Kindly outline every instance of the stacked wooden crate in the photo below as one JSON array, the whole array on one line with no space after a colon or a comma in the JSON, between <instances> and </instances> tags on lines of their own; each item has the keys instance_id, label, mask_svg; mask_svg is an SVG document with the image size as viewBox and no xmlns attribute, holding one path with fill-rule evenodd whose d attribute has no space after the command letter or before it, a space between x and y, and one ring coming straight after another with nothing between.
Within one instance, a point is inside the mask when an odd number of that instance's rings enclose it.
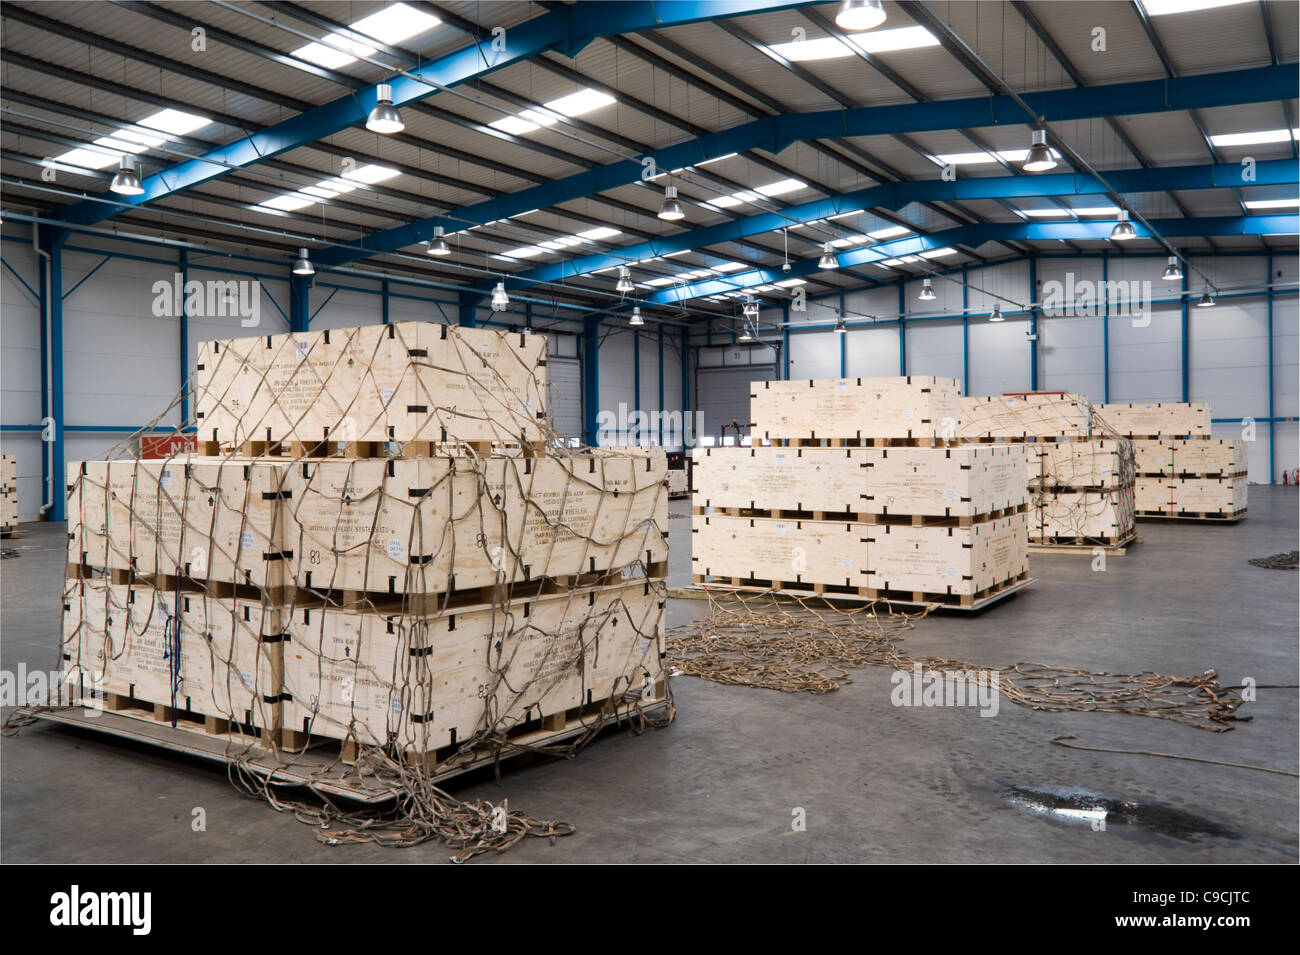
<instances>
[{"instance_id":1,"label":"stacked wooden crate","mask_svg":"<svg viewBox=\"0 0 1300 955\"><path fill-rule=\"evenodd\" d=\"M963 398L960 434L964 439L988 443L1019 443L1027 452L1027 482L1032 502L1029 539L1033 547L1123 547L1134 538L1134 475L1131 446L1119 438L1093 439L1090 403L1085 396L1066 393L1042 393Z\"/></svg>"},{"instance_id":2,"label":"stacked wooden crate","mask_svg":"<svg viewBox=\"0 0 1300 955\"><path fill-rule=\"evenodd\" d=\"M699 584L973 607L1027 580L1025 455L1022 448L950 446L942 434L956 429L957 386L955 380L911 378L771 383L753 391L753 433L779 445L698 449L693 452L694 513L692 558L695 581ZM790 397L801 393L808 399L804 407Z\"/></svg>"},{"instance_id":3,"label":"stacked wooden crate","mask_svg":"<svg viewBox=\"0 0 1300 955\"><path fill-rule=\"evenodd\" d=\"M0 533L7 537L16 534L18 527L18 514L16 462L12 455L0 455Z\"/></svg>"},{"instance_id":4,"label":"stacked wooden crate","mask_svg":"<svg viewBox=\"0 0 1300 955\"><path fill-rule=\"evenodd\" d=\"M629 709L650 709L666 700L661 658L667 550L666 460L659 449L558 449L544 441L545 345L541 338L408 324L207 344L197 401L207 454L78 464L69 468L69 573L65 596L63 660L72 697L210 733L259 736L264 746L290 751L333 740L348 760L365 744L446 767L470 762L483 741L535 742L573 732ZM409 350L409 367L401 371L397 349Z\"/></svg>"},{"instance_id":5,"label":"stacked wooden crate","mask_svg":"<svg viewBox=\"0 0 1300 955\"><path fill-rule=\"evenodd\" d=\"M1136 474L1136 508L1138 516L1228 521L1240 519L1247 511L1247 451L1243 441L1213 439L1209 404L1202 403L1102 404L1096 408L1098 422L1110 431L1130 438L1134 446Z\"/></svg>"}]
</instances>

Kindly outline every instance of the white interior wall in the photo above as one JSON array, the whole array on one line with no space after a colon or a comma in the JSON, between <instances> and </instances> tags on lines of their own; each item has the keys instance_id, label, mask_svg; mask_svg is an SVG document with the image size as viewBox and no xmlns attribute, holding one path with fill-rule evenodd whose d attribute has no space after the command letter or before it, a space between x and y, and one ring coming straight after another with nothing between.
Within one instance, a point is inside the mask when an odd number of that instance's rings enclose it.
<instances>
[{"instance_id":1,"label":"white interior wall","mask_svg":"<svg viewBox=\"0 0 1300 955\"><path fill-rule=\"evenodd\" d=\"M0 418L6 425L38 425L41 419L40 303L7 268L0 268ZM0 450L15 457L18 498L19 521L35 520L41 504L42 454L44 447L38 432L5 430L0 436ZM36 252L28 245L5 242L3 250L4 259L35 292L39 293L39 271Z\"/></svg>"}]
</instances>

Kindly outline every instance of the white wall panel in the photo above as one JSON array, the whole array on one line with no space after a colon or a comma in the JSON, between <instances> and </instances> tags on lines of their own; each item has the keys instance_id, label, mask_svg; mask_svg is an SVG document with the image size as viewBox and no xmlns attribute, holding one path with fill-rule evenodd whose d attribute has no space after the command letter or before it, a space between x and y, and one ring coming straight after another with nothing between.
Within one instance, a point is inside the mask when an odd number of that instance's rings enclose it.
<instances>
[{"instance_id":1,"label":"white wall panel","mask_svg":"<svg viewBox=\"0 0 1300 955\"><path fill-rule=\"evenodd\" d=\"M907 349L907 367L910 374L926 375L956 379L966 394L966 384L963 380L963 331L961 320L947 321L919 321L908 323L906 327Z\"/></svg>"},{"instance_id":2,"label":"white wall panel","mask_svg":"<svg viewBox=\"0 0 1300 955\"><path fill-rule=\"evenodd\" d=\"M0 269L0 346L0 410L6 425L36 425L41 421L40 368L40 304L7 269ZM14 456L17 479L19 521L35 520L41 503L41 456L45 449L37 432L9 431L0 433L0 452ZM37 258L32 248L7 242L4 251L5 260L36 293L40 291Z\"/></svg>"},{"instance_id":3,"label":"white wall panel","mask_svg":"<svg viewBox=\"0 0 1300 955\"><path fill-rule=\"evenodd\" d=\"M1104 377L1103 319L1099 316L1078 316L1074 317L1043 317L1038 321L1040 363L1039 390L1061 390L1090 397L1094 402L1103 402L1105 393Z\"/></svg>"},{"instance_id":4,"label":"white wall panel","mask_svg":"<svg viewBox=\"0 0 1300 955\"><path fill-rule=\"evenodd\" d=\"M845 377L890 377L899 375L899 344L900 324L895 322L885 324L852 328L845 334L846 362Z\"/></svg>"},{"instance_id":5,"label":"white wall panel","mask_svg":"<svg viewBox=\"0 0 1300 955\"><path fill-rule=\"evenodd\" d=\"M833 331L818 331L796 332L792 331L789 337L789 375L791 379L841 378L840 341L842 336Z\"/></svg>"},{"instance_id":6,"label":"white wall panel","mask_svg":"<svg viewBox=\"0 0 1300 955\"><path fill-rule=\"evenodd\" d=\"M1025 334L1028 323L1024 318L1011 317L1003 323L991 323L984 320L971 321L969 329L970 364L970 380L967 393L971 395L987 395L1030 390L1030 357L1029 344Z\"/></svg>"},{"instance_id":7,"label":"white wall panel","mask_svg":"<svg viewBox=\"0 0 1300 955\"><path fill-rule=\"evenodd\" d=\"M1130 316L1110 317L1110 393L1112 402L1149 401L1181 401L1181 310L1177 305L1162 304L1152 306L1151 323L1145 327L1134 327Z\"/></svg>"},{"instance_id":8,"label":"white wall panel","mask_svg":"<svg viewBox=\"0 0 1300 955\"><path fill-rule=\"evenodd\" d=\"M1257 299L1223 299L1212 309L1189 308L1189 396L1191 401L1206 401L1211 404L1214 417L1266 416L1268 405L1268 333L1267 300L1262 297Z\"/></svg>"},{"instance_id":9,"label":"white wall panel","mask_svg":"<svg viewBox=\"0 0 1300 955\"><path fill-rule=\"evenodd\" d=\"M599 407L596 411L607 411L618 416L620 403L625 405L627 416L636 410L633 332L627 329L612 329L606 334L603 328L599 351ZM586 412L591 415L591 408Z\"/></svg>"},{"instance_id":10,"label":"white wall panel","mask_svg":"<svg viewBox=\"0 0 1300 955\"><path fill-rule=\"evenodd\" d=\"M379 294L349 289L333 289L316 287L311 290L309 298L310 329L315 331L381 324L383 316L382 298Z\"/></svg>"}]
</instances>

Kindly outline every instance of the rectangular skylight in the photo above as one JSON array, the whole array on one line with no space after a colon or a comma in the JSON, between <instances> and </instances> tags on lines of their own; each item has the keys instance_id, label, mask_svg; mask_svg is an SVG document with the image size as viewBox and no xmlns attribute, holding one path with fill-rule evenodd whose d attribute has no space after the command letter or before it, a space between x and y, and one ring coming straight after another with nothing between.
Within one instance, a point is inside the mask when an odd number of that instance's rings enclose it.
<instances>
[{"instance_id":1,"label":"rectangular skylight","mask_svg":"<svg viewBox=\"0 0 1300 955\"><path fill-rule=\"evenodd\" d=\"M851 40L868 53L891 52L939 45L938 39L922 26L912 26L852 35ZM850 46L834 37L821 37L771 45L769 49L793 63L847 57L857 55Z\"/></svg>"},{"instance_id":2,"label":"rectangular skylight","mask_svg":"<svg viewBox=\"0 0 1300 955\"><path fill-rule=\"evenodd\" d=\"M664 277L648 280L644 284L649 286L656 287L662 286L674 283L677 280L673 277Z\"/></svg>"},{"instance_id":3,"label":"rectangular skylight","mask_svg":"<svg viewBox=\"0 0 1300 955\"><path fill-rule=\"evenodd\" d=\"M738 156L738 154L733 152L717 157L711 159L707 159L695 164L696 167L704 166Z\"/></svg>"},{"instance_id":4,"label":"rectangular skylight","mask_svg":"<svg viewBox=\"0 0 1300 955\"><path fill-rule=\"evenodd\" d=\"M1243 146L1287 142L1293 139L1300 140L1300 129L1276 129L1272 130L1214 135L1209 136L1211 143L1217 147L1224 147Z\"/></svg>"},{"instance_id":5,"label":"rectangular skylight","mask_svg":"<svg viewBox=\"0 0 1300 955\"><path fill-rule=\"evenodd\" d=\"M388 180L400 174L398 170L374 164L367 164L343 173L344 178L367 184L374 184Z\"/></svg>"},{"instance_id":6,"label":"rectangular skylight","mask_svg":"<svg viewBox=\"0 0 1300 955\"><path fill-rule=\"evenodd\" d=\"M1119 211L1118 207L1112 206L1098 206L1094 207L1074 207L1070 210L1077 216L1116 216Z\"/></svg>"},{"instance_id":7,"label":"rectangular skylight","mask_svg":"<svg viewBox=\"0 0 1300 955\"><path fill-rule=\"evenodd\" d=\"M490 126L511 135L520 135L531 132L539 128L539 124L528 121L517 116L508 116L489 122ZM548 119L548 123L554 123L555 119Z\"/></svg>"},{"instance_id":8,"label":"rectangular skylight","mask_svg":"<svg viewBox=\"0 0 1300 955\"><path fill-rule=\"evenodd\" d=\"M807 187L805 182L795 179L785 179L769 184L756 187L756 191L768 197L776 196L798 191Z\"/></svg>"},{"instance_id":9,"label":"rectangular skylight","mask_svg":"<svg viewBox=\"0 0 1300 955\"><path fill-rule=\"evenodd\" d=\"M1300 199L1294 198L1285 198L1281 199L1249 200L1244 202L1245 207L1249 209L1261 209L1294 208L1300 207Z\"/></svg>"},{"instance_id":10,"label":"rectangular skylight","mask_svg":"<svg viewBox=\"0 0 1300 955\"><path fill-rule=\"evenodd\" d=\"M595 241L612 237L621 234L621 230L607 227L599 227L589 230L577 234L579 238Z\"/></svg>"},{"instance_id":11,"label":"rectangular skylight","mask_svg":"<svg viewBox=\"0 0 1300 955\"><path fill-rule=\"evenodd\" d=\"M74 149L57 157L52 161L56 164L83 170L94 170L101 169L118 164L119 156L109 152L87 147Z\"/></svg>"},{"instance_id":12,"label":"rectangular skylight","mask_svg":"<svg viewBox=\"0 0 1300 955\"><path fill-rule=\"evenodd\" d=\"M316 200L310 196L299 193L288 193L259 203L260 206L270 209L289 212L298 210L315 204Z\"/></svg>"},{"instance_id":13,"label":"rectangular skylight","mask_svg":"<svg viewBox=\"0 0 1300 955\"><path fill-rule=\"evenodd\" d=\"M956 254L957 250L949 247L934 249L920 253L921 258L930 259Z\"/></svg>"},{"instance_id":14,"label":"rectangular skylight","mask_svg":"<svg viewBox=\"0 0 1300 955\"><path fill-rule=\"evenodd\" d=\"M717 272L727 273L742 270L746 268L745 264L732 261L713 265L712 269Z\"/></svg>"},{"instance_id":15,"label":"rectangular skylight","mask_svg":"<svg viewBox=\"0 0 1300 955\"><path fill-rule=\"evenodd\" d=\"M1070 217L1070 212L1063 209L1055 208L1057 209L1024 209L1018 210L1022 214L1029 217L1046 218L1051 218Z\"/></svg>"},{"instance_id":16,"label":"rectangular skylight","mask_svg":"<svg viewBox=\"0 0 1300 955\"><path fill-rule=\"evenodd\" d=\"M545 250L536 246L530 246L528 247L522 247L510 250L504 253L508 257L517 259L522 258L529 258L544 254Z\"/></svg>"},{"instance_id":17,"label":"rectangular skylight","mask_svg":"<svg viewBox=\"0 0 1300 955\"><path fill-rule=\"evenodd\" d=\"M782 287L784 288L807 284L807 281L801 278L792 278L775 283L778 287Z\"/></svg>"},{"instance_id":18,"label":"rectangular skylight","mask_svg":"<svg viewBox=\"0 0 1300 955\"><path fill-rule=\"evenodd\" d=\"M893 226L867 233L870 238L877 241L882 241L888 239L910 234L911 230L901 226Z\"/></svg>"},{"instance_id":19,"label":"rectangular skylight","mask_svg":"<svg viewBox=\"0 0 1300 955\"><path fill-rule=\"evenodd\" d=\"M1000 150L995 153L979 151L974 152L947 154L940 154L930 157L940 166L956 165L972 165L996 163L1000 161L1012 164L1022 163L1028 155L1028 149L1013 149L1009 150ZM1054 159L1061 160L1061 155L1053 149L1050 151Z\"/></svg>"},{"instance_id":20,"label":"rectangular skylight","mask_svg":"<svg viewBox=\"0 0 1300 955\"><path fill-rule=\"evenodd\" d=\"M836 219L836 220L850 217L858 215L864 212L864 209L856 209L851 211L837 214L829 217L831 219Z\"/></svg>"},{"instance_id":21,"label":"rectangular skylight","mask_svg":"<svg viewBox=\"0 0 1300 955\"><path fill-rule=\"evenodd\" d=\"M431 29L442 21L438 18L400 2L391 5L350 24L350 29L390 45L398 43ZM335 69L374 53L375 49L361 42L352 40L337 32L332 32L319 42L313 42L294 51L292 55L331 69Z\"/></svg>"},{"instance_id":22,"label":"rectangular skylight","mask_svg":"<svg viewBox=\"0 0 1300 955\"><path fill-rule=\"evenodd\" d=\"M1252 0L1140 0L1148 16L1153 17L1174 14L1200 11L1214 8L1242 4Z\"/></svg>"},{"instance_id":23,"label":"rectangular skylight","mask_svg":"<svg viewBox=\"0 0 1300 955\"><path fill-rule=\"evenodd\" d=\"M545 103L546 109L564 116L576 117L616 102L614 97L589 87ZM532 132L541 127L554 125L559 120L549 113L533 109L527 109L514 116L507 116L489 123L492 127L513 135L520 135Z\"/></svg>"}]
</instances>

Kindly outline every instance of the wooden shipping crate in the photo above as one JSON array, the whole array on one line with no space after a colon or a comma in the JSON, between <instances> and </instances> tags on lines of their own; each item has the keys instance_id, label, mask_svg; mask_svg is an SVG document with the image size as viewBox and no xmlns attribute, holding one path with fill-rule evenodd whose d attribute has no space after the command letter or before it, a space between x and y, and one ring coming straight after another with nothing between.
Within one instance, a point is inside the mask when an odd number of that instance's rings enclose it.
<instances>
[{"instance_id":1,"label":"wooden shipping crate","mask_svg":"<svg viewBox=\"0 0 1300 955\"><path fill-rule=\"evenodd\" d=\"M257 601L183 591L178 595L172 592L87 578L67 580L64 595L62 661L65 691L73 698L91 702L85 694L91 690L170 709L174 697L176 709L242 724L268 728L277 726L282 677L280 610ZM170 627L179 626L181 652L177 663ZM178 672L173 696L174 664Z\"/></svg>"},{"instance_id":2,"label":"wooden shipping crate","mask_svg":"<svg viewBox=\"0 0 1300 955\"><path fill-rule=\"evenodd\" d=\"M960 425L957 434L963 438L979 440L1070 437L1077 439L1087 438L1091 421L1089 403L1085 396L1066 394L1030 394L974 397L960 399Z\"/></svg>"},{"instance_id":3,"label":"wooden shipping crate","mask_svg":"<svg viewBox=\"0 0 1300 955\"><path fill-rule=\"evenodd\" d=\"M670 496L674 497L685 496L689 493L688 472L683 468L677 469L669 469L667 472L668 490Z\"/></svg>"},{"instance_id":4,"label":"wooden shipping crate","mask_svg":"<svg viewBox=\"0 0 1300 955\"><path fill-rule=\"evenodd\" d=\"M705 507L844 513L863 511L866 478L867 448L808 448L751 447L698 448L692 451L693 462L694 506Z\"/></svg>"},{"instance_id":5,"label":"wooden shipping crate","mask_svg":"<svg viewBox=\"0 0 1300 955\"><path fill-rule=\"evenodd\" d=\"M1027 452L1023 446L967 446L945 448L888 448L866 449L866 493L864 510L870 514L971 517L1026 505L1029 499L1025 479Z\"/></svg>"},{"instance_id":6,"label":"wooden shipping crate","mask_svg":"<svg viewBox=\"0 0 1300 955\"><path fill-rule=\"evenodd\" d=\"M195 404L199 439L235 446L250 441L287 442L455 441L512 443L545 440L547 368L546 337L421 322L402 323L200 343L196 374Z\"/></svg>"},{"instance_id":7,"label":"wooden shipping crate","mask_svg":"<svg viewBox=\"0 0 1300 955\"><path fill-rule=\"evenodd\" d=\"M667 559L666 457L661 449L596 449L577 455L512 456L443 456L409 459L333 459L296 462L285 485L290 490L285 535L289 579L295 586L316 591L364 591L393 594L438 593L544 578L607 572L642 562L651 565Z\"/></svg>"},{"instance_id":8,"label":"wooden shipping crate","mask_svg":"<svg viewBox=\"0 0 1300 955\"><path fill-rule=\"evenodd\" d=\"M504 733L519 723L562 716L568 710L632 693L661 692L665 591L662 581L642 580L622 585L584 589L494 607L479 605L432 616L295 607L285 643L285 729L373 745L394 740L403 751L426 752L469 740L485 731Z\"/></svg>"},{"instance_id":9,"label":"wooden shipping crate","mask_svg":"<svg viewBox=\"0 0 1300 955\"><path fill-rule=\"evenodd\" d=\"M1163 476L1140 476L1135 479L1135 507L1138 512L1149 514L1160 513L1174 513L1173 478Z\"/></svg>"},{"instance_id":10,"label":"wooden shipping crate","mask_svg":"<svg viewBox=\"0 0 1300 955\"><path fill-rule=\"evenodd\" d=\"M1148 439L1140 438L1131 440L1134 449L1135 471L1137 475L1164 475L1173 473L1173 450L1175 441L1168 439Z\"/></svg>"},{"instance_id":11,"label":"wooden shipping crate","mask_svg":"<svg viewBox=\"0 0 1300 955\"><path fill-rule=\"evenodd\" d=\"M692 566L694 575L733 579L759 580L779 584L809 584L856 588L864 585L863 574L867 565L866 524L848 522L739 517L721 515L697 514L692 519Z\"/></svg>"},{"instance_id":12,"label":"wooden shipping crate","mask_svg":"<svg viewBox=\"0 0 1300 955\"><path fill-rule=\"evenodd\" d=\"M872 525L867 528L869 563L865 585L876 590L942 595L973 596L1028 572L1028 514L1021 512L961 527L894 525Z\"/></svg>"},{"instance_id":13,"label":"wooden shipping crate","mask_svg":"<svg viewBox=\"0 0 1300 955\"><path fill-rule=\"evenodd\" d=\"M0 455L0 488L11 488L15 487L16 481L16 460L14 456L8 454Z\"/></svg>"},{"instance_id":14,"label":"wooden shipping crate","mask_svg":"<svg viewBox=\"0 0 1300 955\"><path fill-rule=\"evenodd\" d=\"M1233 514L1246 510L1248 493L1247 478L1243 475L1222 478L1204 477L1191 478L1179 477L1171 481L1171 491L1173 498L1174 512L1180 514Z\"/></svg>"},{"instance_id":15,"label":"wooden shipping crate","mask_svg":"<svg viewBox=\"0 0 1300 955\"><path fill-rule=\"evenodd\" d=\"M1030 539L1036 541L1085 542L1116 543L1132 535L1135 529L1134 488L1130 487L1103 491L1050 491L1039 494L1030 531Z\"/></svg>"},{"instance_id":16,"label":"wooden shipping crate","mask_svg":"<svg viewBox=\"0 0 1300 955\"><path fill-rule=\"evenodd\" d=\"M1030 486L1036 488L1112 488L1132 483L1134 475L1131 443L1123 439L1105 438L1094 438L1085 440L1034 444L1033 453L1038 463L1038 473L1031 477Z\"/></svg>"},{"instance_id":17,"label":"wooden shipping crate","mask_svg":"<svg viewBox=\"0 0 1300 955\"><path fill-rule=\"evenodd\" d=\"M1170 442L1172 453L1172 473L1180 475L1190 475L1212 477L1227 477L1247 474L1247 452L1245 443L1239 440L1179 439Z\"/></svg>"},{"instance_id":18,"label":"wooden shipping crate","mask_svg":"<svg viewBox=\"0 0 1300 955\"><path fill-rule=\"evenodd\" d=\"M291 465L267 459L227 458L182 455L167 459L126 459L74 463L68 466L69 563L116 570L131 570L142 575L182 575L198 580L276 588L284 583L285 546L283 536L286 481Z\"/></svg>"},{"instance_id":19,"label":"wooden shipping crate","mask_svg":"<svg viewBox=\"0 0 1300 955\"><path fill-rule=\"evenodd\" d=\"M1113 431L1124 437L1143 437L1152 438L1178 436L1209 437L1211 433L1211 407L1205 403L1154 402L1150 403L1110 403L1097 405L1094 409L1098 430L1105 432Z\"/></svg>"},{"instance_id":20,"label":"wooden shipping crate","mask_svg":"<svg viewBox=\"0 0 1300 955\"><path fill-rule=\"evenodd\" d=\"M817 440L920 439L929 441L955 438L961 390L956 380L924 376L755 382L751 389L751 432L754 440Z\"/></svg>"}]
</instances>

